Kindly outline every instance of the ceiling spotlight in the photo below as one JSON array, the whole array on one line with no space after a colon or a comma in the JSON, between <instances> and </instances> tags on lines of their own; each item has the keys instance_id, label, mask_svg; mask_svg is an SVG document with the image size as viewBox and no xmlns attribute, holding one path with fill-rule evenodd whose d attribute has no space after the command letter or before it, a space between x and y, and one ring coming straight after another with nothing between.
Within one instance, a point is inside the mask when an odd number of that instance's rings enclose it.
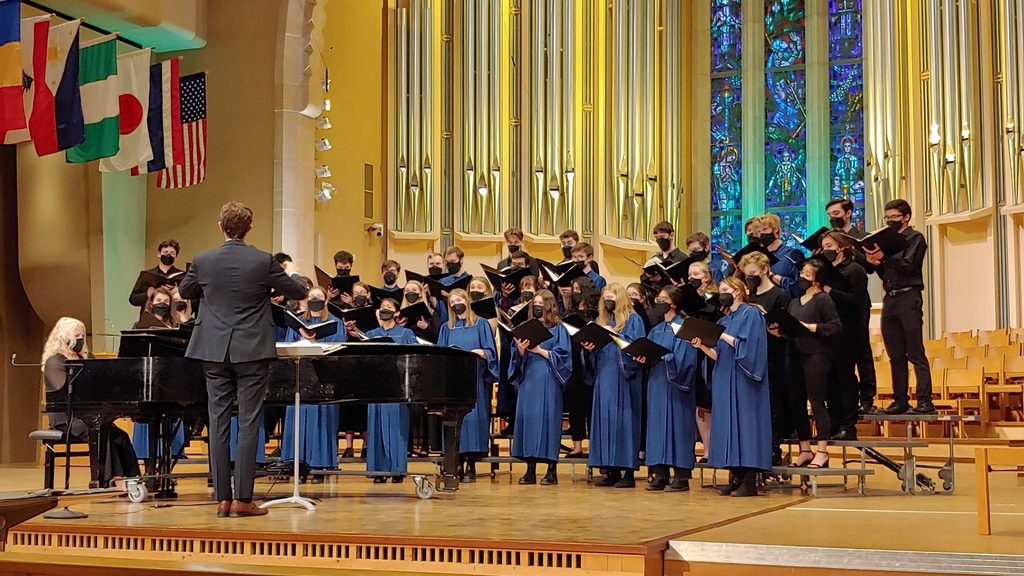
<instances>
[{"instance_id":1,"label":"ceiling spotlight","mask_svg":"<svg viewBox=\"0 0 1024 576\"><path fill-rule=\"evenodd\" d=\"M335 186L327 182L322 182L319 190L315 192L315 200L322 202L326 202L331 200L336 189Z\"/></svg>"},{"instance_id":2,"label":"ceiling spotlight","mask_svg":"<svg viewBox=\"0 0 1024 576\"><path fill-rule=\"evenodd\" d=\"M325 98L323 105L323 110L326 111L330 111L331 109L331 102L330 98Z\"/></svg>"},{"instance_id":3,"label":"ceiling spotlight","mask_svg":"<svg viewBox=\"0 0 1024 576\"><path fill-rule=\"evenodd\" d=\"M323 138L316 141L316 150L322 152L327 151L332 149L332 146L327 138Z\"/></svg>"},{"instance_id":4,"label":"ceiling spotlight","mask_svg":"<svg viewBox=\"0 0 1024 576\"><path fill-rule=\"evenodd\" d=\"M332 125L328 117L324 116L317 121L316 128L323 130L331 129Z\"/></svg>"},{"instance_id":5,"label":"ceiling spotlight","mask_svg":"<svg viewBox=\"0 0 1024 576\"><path fill-rule=\"evenodd\" d=\"M316 176L319 178L328 178L332 176L332 174L328 165L324 164L316 168Z\"/></svg>"}]
</instances>

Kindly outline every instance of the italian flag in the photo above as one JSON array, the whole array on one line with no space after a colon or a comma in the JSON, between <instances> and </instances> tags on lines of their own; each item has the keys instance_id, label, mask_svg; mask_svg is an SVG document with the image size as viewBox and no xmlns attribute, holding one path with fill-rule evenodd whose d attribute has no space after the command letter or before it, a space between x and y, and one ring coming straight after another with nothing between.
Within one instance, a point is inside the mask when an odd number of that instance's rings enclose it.
<instances>
[{"instance_id":1,"label":"italian flag","mask_svg":"<svg viewBox=\"0 0 1024 576\"><path fill-rule=\"evenodd\" d=\"M66 158L68 163L82 163L113 156L119 152L119 86L117 70L116 36L110 35L80 46L79 82L85 127L85 141L66 151Z\"/></svg>"}]
</instances>

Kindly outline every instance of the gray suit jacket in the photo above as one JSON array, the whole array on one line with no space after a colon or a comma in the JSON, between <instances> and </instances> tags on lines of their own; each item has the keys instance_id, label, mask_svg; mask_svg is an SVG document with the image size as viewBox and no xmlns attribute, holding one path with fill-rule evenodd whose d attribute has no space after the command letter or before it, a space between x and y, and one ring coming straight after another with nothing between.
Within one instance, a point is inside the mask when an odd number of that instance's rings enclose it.
<instances>
[{"instance_id":1,"label":"gray suit jacket","mask_svg":"<svg viewBox=\"0 0 1024 576\"><path fill-rule=\"evenodd\" d=\"M202 301L185 357L211 362L241 363L276 357L274 330L269 296L272 288L290 299L304 299L307 293L305 288L287 276L269 254L238 240L228 240L220 247L197 256L180 285L180 296L186 299L200 299Z\"/></svg>"}]
</instances>

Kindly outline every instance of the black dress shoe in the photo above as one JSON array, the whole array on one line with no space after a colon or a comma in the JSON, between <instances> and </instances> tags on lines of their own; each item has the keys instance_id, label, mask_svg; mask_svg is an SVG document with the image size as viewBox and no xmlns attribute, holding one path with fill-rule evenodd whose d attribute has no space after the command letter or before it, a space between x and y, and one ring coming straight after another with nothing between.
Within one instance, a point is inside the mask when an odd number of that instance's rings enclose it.
<instances>
[{"instance_id":1,"label":"black dress shoe","mask_svg":"<svg viewBox=\"0 0 1024 576\"><path fill-rule=\"evenodd\" d=\"M354 452L352 448L346 448L343 452L341 457L344 458L354 458Z\"/></svg>"},{"instance_id":2,"label":"black dress shoe","mask_svg":"<svg viewBox=\"0 0 1024 576\"><path fill-rule=\"evenodd\" d=\"M373 483L378 484L383 484L387 482L387 478L383 476L375 476L377 477L373 477Z\"/></svg>"},{"instance_id":3,"label":"black dress shoe","mask_svg":"<svg viewBox=\"0 0 1024 576\"><path fill-rule=\"evenodd\" d=\"M617 469L611 470L600 480L594 483L595 486L602 487L608 487L615 486L622 478L621 472Z\"/></svg>"},{"instance_id":4,"label":"black dress shoe","mask_svg":"<svg viewBox=\"0 0 1024 576\"><path fill-rule=\"evenodd\" d=\"M558 483L557 474L549 471L541 480L540 483L542 485L557 485Z\"/></svg>"},{"instance_id":5,"label":"black dress shoe","mask_svg":"<svg viewBox=\"0 0 1024 576\"><path fill-rule=\"evenodd\" d=\"M856 440L856 430L848 428L841 428L837 433L831 436L831 440L838 441L851 441Z\"/></svg>"},{"instance_id":6,"label":"black dress shoe","mask_svg":"<svg viewBox=\"0 0 1024 576\"><path fill-rule=\"evenodd\" d=\"M885 409L885 413L889 415L898 415L907 413L910 409L909 404L903 404L894 402Z\"/></svg>"},{"instance_id":7,"label":"black dress shoe","mask_svg":"<svg viewBox=\"0 0 1024 576\"><path fill-rule=\"evenodd\" d=\"M668 479L661 476L657 475L645 486L645 490L650 491L663 491L666 487L668 483Z\"/></svg>"},{"instance_id":8,"label":"black dress shoe","mask_svg":"<svg viewBox=\"0 0 1024 576\"><path fill-rule=\"evenodd\" d=\"M622 478L613 485L616 488L635 488L636 484L635 479L635 471L631 469L627 469L623 475L622 473Z\"/></svg>"},{"instance_id":9,"label":"black dress shoe","mask_svg":"<svg viewBox=\"0 0 1024 576\"><path fill-rule=\"evenodd\" d=\"M683 478L678 477L674 477L668 485L664 491L671 492L682 492L689 491L690 489L688 480Z\"/></svg>"},{"instance_id":10,"label":"black dress shoe","mask_svg":"<svg viewBox=\"0 0 1024 576\"><path fill-rule=\"evenodd\" d=\"M918 405L911 411L915 414L928 415L932 414L936 414L937 412L932 402L928 401L929 402L919 402Z\"/></svg>"},{"instance_id":11,"label":"black dress shoe","mask_svg":"<svg viewBox=\"0 0 1024 576\"><path fill-rule=\"evenodd\" d=\"M537 483L536 474L528 474L523 476L518 479L518 484L522 485L526 485L528 484L532 485Z\"/></svg>"}]
</instances>

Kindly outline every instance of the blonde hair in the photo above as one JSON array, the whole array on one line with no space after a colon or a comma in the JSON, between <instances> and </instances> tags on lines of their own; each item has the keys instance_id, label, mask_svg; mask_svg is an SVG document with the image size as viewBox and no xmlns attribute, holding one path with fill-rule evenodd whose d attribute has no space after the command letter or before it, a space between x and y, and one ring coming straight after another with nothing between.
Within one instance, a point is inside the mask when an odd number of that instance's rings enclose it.
<instances>
[{"instance_id":1,"label":"blonde hair","mask_svg":"<svg viewBox=\"0 0 1024 576\"><path fill-rule=\"evenodd\" d=\"M739 296L738 300L746 304L748 301L748 289L747 284L734 276L730 276L722 280L721 284L726 284L736 290Z\"/></svg>"},{"instance_id":2,"label":"blonde hair","mask_svg":"<svg viewBox=\"0 0 1024 576\"><path fill-rule=\"evenodd\" d=\"M481 283L484 287L484 292L486 297L493 297L493 288L491 284L488 279L484 276L473 276L470 282L470 285L477 282Z\"/></svg>"},{"instance_id":3,"label":"blonde hair","mask_svg":"<svg viewBox=\"0 0 1024 576\"><path fill-rule=\"evenodd\" d=\"M714 280L709 264L704 261L698 261L690 264L688 272L696 268L702 271L705 279L703 284L698 290L699 293L713 294L718 292L717 286Z\"/></svg>"},{"instance_id":4,"label":"blonde hair","mask_svg":"<svg viewBox=\"0 0 1024 576\"><path fill-rule=\"evenodd\" d=\"M476 324L477 317L471 306L471 299L467 291L461 288L457 288L449 292L449 300L452 296L456 296L462 298L466 306L466 318L465 323L466 327L470 327ZM458 315L453 312L449 314L448 325L449 328L454 328L458 319Z\"/></svg>"},{"instance_id":5,"label":"blonde hair","mask_svg":"<svg viewBox=\"0 0 1024 576\"><path fill-rule=\"evenodd\" d=\"M774 231L781 231L781 221L778 215L771 213L767 213L757 217L757 225L759 228L767 226Z\"/></svg>"},{"instance_id":6,"label":"blonde hair","mask_svg":"<svg viewBox=\"0 0 1024 576\"><path fill-rule=\"evenodd\" d=\"M67 358L84 357L89 353L87 342L79 353L75 353L71 348L75 340L73 333L78 329L85 330L85 324L80 320L70 317L61 317L55 324L44 345L42 353L41 363L45 364L49 358L57 354L61 354Z\"/></svg>"},{"instance_id":7,"label":"blonde hair","mask_svg":"<svg viewBox=\"0 0 1024 576\"><path fill-rule=\"evenodd\" d=\"M751 252L742 257L737 267L741 270L749 265L755 265L762 269L770 269L770 260L763 252Z\"/></svg>"},{"instance_id":8,"label":"blonde hair","mask_svg":"<svg viewBox=\"0 0 1024 576\"><path fill-rule=\"evenodd\" d=\"M422 302L426 305L428 310L433 314L433 309L430 303L429 290L420 282L416 280L409 280L403 288L403 294L401 304L402 309L413 304L408 299L406 290L411 285L415 285L419 290L420 297L417 301L417 303Z\"/></svg>"},{"instance_id":9,"label":"blonde hair","mask_svg":"<svg viewBox=\"0 0 1024 576\"><path fill-rule=\"evenodd\" d=\"M601 292L601 299L603 302L605 293L612 293L615 297L616 305L613 318L614 320L614 329L617 333L624 328L629 315L632 311L632 307L625 290L620 283L613 283L606 286ZM608 326L609 314L602 303L598 310L598 323L602 326Z\"/></svg>"}]
</instances>

